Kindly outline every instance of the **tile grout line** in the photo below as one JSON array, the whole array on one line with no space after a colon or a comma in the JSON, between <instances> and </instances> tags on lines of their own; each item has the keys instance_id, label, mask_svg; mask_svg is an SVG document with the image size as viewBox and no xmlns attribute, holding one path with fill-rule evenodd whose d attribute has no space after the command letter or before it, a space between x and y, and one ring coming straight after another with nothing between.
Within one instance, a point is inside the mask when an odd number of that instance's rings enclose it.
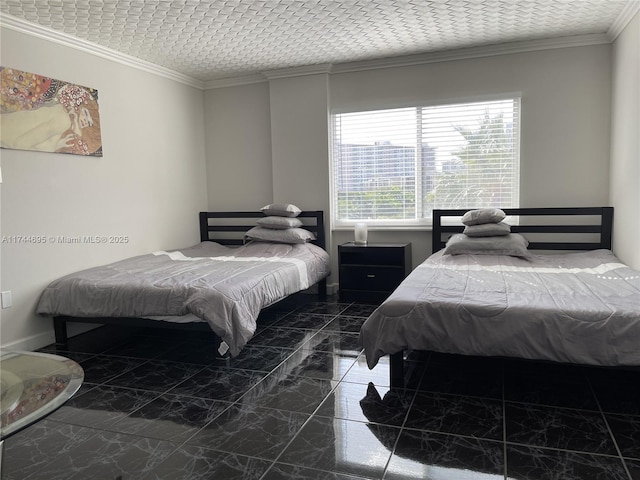
<instances>
[{"instance_id":1,"label":"tile grout line","mask_svg":"<svg viewBox=\"0 0 640 480\"><path fill-rule=\"evenodd\" d=\"M503 414L502 418L503 434L503 447L504 469L504 479L508 480L508 469L507 446L507 438L506 397L506 384L505 367L504 362L501 363L502 377L502 410Z\"/></svg>"},{"instance_id":2,"label":"tile grout line","mask_svg":"<svg viewBox=\"0 0 640 480\"><path fill-rule=\"evenodd\" d=\"M297 351L305 346L311 338L315 337L324 327L314 331L316 332L305 343L294 350L270 371L259 381L233 402L226 409L195 432L182 443L178 448L180 448L187 444L187 442L193 438L208 425L234 405L241 401L252 390L260 384L266 381L268 377L275 374L279 367L294 355ZM298 431L283 448L260 478L263 478L271 469L304 427L313 417L324 401L324 399L303 423ZM331 394L336 389L340 382L341 381L337 381L335 386L331 389L327 396ZM294 312L292 311L277 321L276 324ZM334 315L332 314L332 320L339 316L339 314ZM310 329L302 329L305 330L312 330ZM295 413L302 413L300 412L292 412ZM270 325L268 328L274 325ZM239 369L243 370L247 369ZM250 457L254 458L258 457Z\"/></svg>"},{"instance_id":3,"label":"tile grout line","mask_svg":"<svg viewBox=\"0 0 640 480\"><path fill-rule=\"evenodd\" d=\"M232 402L223 401L229 405L217 415L204 424L203 426L196 430L181 443L176 445L176 448L152 470L155 470L168 458L182 448L192 446L188 442L199 434L203 430L222 415L229 410L258 385L265 381L272 374L298 350L294 349L291 354L287 356L254 385L249 388L246 392ZM246 457L247 458L260 458L235 453L212 449L213 451ZM224 370L236 370L247 371L247 369L239 369L225 366ZM278 320L278 322L292 313L294 312L291 311ZM176 385L164 393L165 394L171 392L177 385ZM198 374L209 366L208 365L197 371ZM213 400L215 401L222 402L221 400ZM270 468L270 467L264 472L266 473Z\"/></svg>"},{"instance_id":4,"label":"tile grout line","mask_svg":"<svg viewBox=\"0 0 640 480\"><path fill-rule=\"evenodd\" d=\"M184 440L181 444L177 444L176 448L161 462L153 470L157 468L168 458L182 448L192 446L188 442L195 437L209 425L239 402L252 390L258 385L265 381L271 375L299 349L294 349L291 354L287 356L254 385L248 389L245 393L232 402L228 402L229 404L225 409L198 429L191 435ZM214 451L249 458L261 458L240 454L212 449ZM225 367L225 369L238 370L246 371L248 369L234 369L231 367ZM278 322L292 313L293 311L283 316ZM264 473L263 476L271 469L271 464ZM201 371L207 367L203 367ZM169 391L176 387L174 386Z\"/></svg>"},{"instance_id":5,"label":"tile grout line","mask_svg":"<svg viewBox=\"0 0 640 480\"><path fill-rule=\"evenodd\" d=\"M416 388L413 392L412 399L405 415L402 423L399 429L398 435L395 441L389 457L383 469L382 478L383 480L386 476L394 454L396 450L401 436L405 430L405 426L412 408L415 402L417 396L420 391L419 388L421 384L422 380L426 374L431 358L431 353L429 353L429 356L426 362L417 384ZM394 388L390 386L389 389Z\"/></svg>"},{"instance_id":6,"label":"tile grout line","mask_svg":"<svg viewBox=\"0 0 640 480\"><path fill-rule=\"evenodd\" d=\"M322 401L318 404L314 410L309 416L303 423L298 430L287 443L282 449L267 469L262 475L259 480L264 479L267 474L274 466L283 455L284 453L294 441L305 427L306 425L310 423L328 396L332 394L337 388L341 381L337 381L335 386L330 390ZM312 468L310 467L302 467L305 468Z\"/></svg>"},{"instance_id":7,"label":"tile grout line","mask_svg":"<svg viewBox=\"0 0 640 480\"><path fill-rule=\"evenodd\" d=\"M259 480L263 480L267 474L271 471L274 466L283 455L284 453L294 441L305 427L307 425L311 422L320 408L326 400L338 387L342 381L342 380L352 368L356 365L357 361L356 360L349 368L342 377L341 380L336 381L336 383L321 402L317 406L301 426L294 436L289 440L267 469L261 476ZM326 327L326 324L315 333L317 334ZM331 321L340 316L338 312ZM346 307L341 312L353 304L353 302ZM316 470L311 467L302 467L305 468Z\"/></svg>"},{"instance_id":8,"label":"tile grout line","mask_svg":"<svg viewBox=\"0 0 640 480\"><path fill-rule=\"evenodd\" d=\"M594 397L600 413L605 423L608 432L612 440L616 450L618 454L618 457L622 463L623 468L627 475L629 480L633 480L633 478L620 449L618 443L612 430L606 415L601 405L590 378L587 376L585 376L593 396Z\"/></svg>"}]
</instances>

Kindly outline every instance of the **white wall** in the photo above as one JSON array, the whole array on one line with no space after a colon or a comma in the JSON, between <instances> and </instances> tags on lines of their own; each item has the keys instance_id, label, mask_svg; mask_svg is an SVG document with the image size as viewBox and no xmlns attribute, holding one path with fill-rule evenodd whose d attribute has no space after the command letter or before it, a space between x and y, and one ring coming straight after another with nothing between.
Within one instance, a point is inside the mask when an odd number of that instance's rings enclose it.
<instances>
[{"instance_id":1,"label":"white wall","mask_svg":"<svg viewBox=\"0 0 640 480\"><path fill-rule=\"evenodd\" d=\"M328 77L325 73L295 78L276 79L269 82L209 90L205 92L205 119L209 204L209 209L240 210L255 210L272 201L295 202L303 209L328 209L328 172L326 162L328 151ZM313 178L314 187L309 189L309 178ZM324 189L318 188L318 184L324 185Z\"/></svg>"},{"instance_id":2,"label":"white wall","mask_svg":"<svg viewBox=\"0 0 640 480\"><path fill-rule=\"evenodd\" d=\"M372 71L333 75L331 81L331 105L338 109L381 106L417 101L427 104L460 99L471 99L519 92L522 96L521 139L521 205L531 207L554 206L582 206L605 205L608 199L610 80L610 45L566 48Z\"/></svg>"},{"instance_id":3,"label":"white wall","mask_svg":"<svg viewBox=\"0 0 640 480\"><path fill-rule=\"evenodd\" d=\"M521 205L531 207L554 206L601 206L609 203L610 98L611 82L611 45L566 48L455 61L328 75L328 92L322 74L272 80L270 91L261 90L263 96L270 95L271 122L255 123L255 137L262 138L268 134L272 135L273 159L260 157L254 167L259 171L267 171L262 162L272 162L274 194L279 201L299 202L306 208L328 210L328 149L324 147L329 135L321 123L326 116L325 99L333 109L366 108L383 107L420 101L425 103L462 100L507 93L520 93L522 98L521 159ZM431 253L429 231L372 231L369 236L369 241L412 242L414 266ZM207 153L208 165L215 165L218 153L233 150L232 139L221 138ZM333 235L332 257L334 264L332 270L337 273L336 244L353 239L352 231L335 231ZM215 90L216 99L235 94L231 87ZM228 114L229 110L214 113L207 108L207 117ZM330 282L338 282L335 272ZM243 190L239 181L235 188ZM260 104L268 100L264 96Z\"/></svg>"},{"instance_id":4,"label":"white wall","mask_svg":"<svg viewBox=\"0 0 640 480\"><path fill-rule=\"evenodd\" d=\"M293 202L304 210L323 210L328 213L329 203L329 176L327 163L329 143L328 129L329 87L329 76L325 74L314 74L291 78L274 79L270 81L271 125L274 202Z\"/></svg>"},{"instance_id":5,"label":"white wall","mask_svg":"<svg viewBox=\"0 0 640 480\"><path fill-rule=\"evenodd\" d=\"M13 292L13 307L2 311L0 345L15 348L36 348L51 342L54 338L51 321L34 315L35 306L41 291L51 280L71 272L154 250L174 248L195 243L199 240L197 212L207 208L203 92L168 79L48 41L3 28L1 34L3 65L98 89L104 157L99 158L1 149L3 177L1 207L2 235L19 235L71 236L82 235L121 235L129 237L125 244L2 244L2 289Z\"/></svg>"},{"instance_id":6,"label":"white wall","mask_svg":"<svg viewBox=\"0 0 640 480\"><path fill-rule=\"evenodd\" d=\"M640 13L638 13L614 42L612 67L613 77L612 100L611 161L610 200L615 209L614 214L614 225L613 250L621 260L636 269L640 269Z\"/></svg>"},{"instance_id":7,"label":"white wall","mask_svg":"<svg viewBox=\"0 0 640 480\"><path fill-rule=\"evenodd\" d=\"M255 211L273 200L271 148L269 85L265 83L210 90L205 92L205 121L207 161L208 165L208 194L209 210Z\"/></svg>"}]
</instances>

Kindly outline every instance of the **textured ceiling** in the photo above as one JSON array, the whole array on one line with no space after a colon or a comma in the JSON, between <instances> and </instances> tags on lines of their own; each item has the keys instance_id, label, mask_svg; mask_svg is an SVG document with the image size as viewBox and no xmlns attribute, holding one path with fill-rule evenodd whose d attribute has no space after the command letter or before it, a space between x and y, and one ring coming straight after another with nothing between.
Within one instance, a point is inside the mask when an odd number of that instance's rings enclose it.
<instances>
[{"instance_id":1,"label":"textured ceiling","mask_svg":"<svg viewBox=\"0 0 640 480\"><path fill-rule=\"evenodd\" d=\"M628 3L639 0L356 0L349 1L315 0L215 0L205 1L183 0L0 0L0 12L61 32L170 69L203 81L252 74L269 70L319 64L351 62L511 42L607 32Z\"/></svg>"}]
</instances>

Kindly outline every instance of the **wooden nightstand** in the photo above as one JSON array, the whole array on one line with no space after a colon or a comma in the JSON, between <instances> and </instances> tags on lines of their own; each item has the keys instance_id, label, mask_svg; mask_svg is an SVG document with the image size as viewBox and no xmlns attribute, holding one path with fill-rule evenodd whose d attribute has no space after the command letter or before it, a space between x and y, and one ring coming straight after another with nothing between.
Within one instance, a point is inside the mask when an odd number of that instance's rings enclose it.
<instances>
[{"instance_id":1,"label":"wooden nightstand","mask_svg":"<svg viewBox=\"0 0 640 480\"><path fill-rule=\"evenodd\" d=\"M351 242L338 245L339 279L339 295L341 300L361 300L382 301L396 288L411 270L411 244L383 243L370 243L366 245L357 245Z\"/></svg>"}]
</instances>

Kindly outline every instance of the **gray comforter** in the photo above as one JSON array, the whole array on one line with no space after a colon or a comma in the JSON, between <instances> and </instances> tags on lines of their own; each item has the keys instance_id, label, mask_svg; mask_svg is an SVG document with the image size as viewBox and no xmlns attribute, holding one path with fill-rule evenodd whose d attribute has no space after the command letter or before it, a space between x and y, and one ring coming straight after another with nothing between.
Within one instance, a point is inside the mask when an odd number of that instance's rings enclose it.
<instances>
[{"instance_id":1,"label":"gray comforter","mask_svg":"<svg viewBox=\"0 0 640 480\"><path fill-rule=\"evenodd\" d=\"M484 356L502 356L596 365L640 365L640 272L625 266L609 250L596 250L591 252L532 256L529 260L509 256L451 255L434 254L410 274L397 289L367 320L361 330L360 337L370 369L374 367L381 356L411 349Z\"/></svg>"},{"instance_id":2,"label":"gray comforter","mask_svg":"<svg viewBox=\"0 0 640 480\"><path fill-rule=\"evenodd\" d=\"M312 244L299 244L293 245L256 242L240 247L228 247L212 242L204 242L189 248L168 252L157 252L78 272L53 281L44 291L37 307L37 313L44 315L65 315L77 317L131 317L178 316L177 321L184 321L185 316L206 321L217 335L228 345L231 355L237 355L255 331L257 317L261 309L291 294L306 289L329 274L329 256L324 250Z\"/></svg>"}]
</instances>

